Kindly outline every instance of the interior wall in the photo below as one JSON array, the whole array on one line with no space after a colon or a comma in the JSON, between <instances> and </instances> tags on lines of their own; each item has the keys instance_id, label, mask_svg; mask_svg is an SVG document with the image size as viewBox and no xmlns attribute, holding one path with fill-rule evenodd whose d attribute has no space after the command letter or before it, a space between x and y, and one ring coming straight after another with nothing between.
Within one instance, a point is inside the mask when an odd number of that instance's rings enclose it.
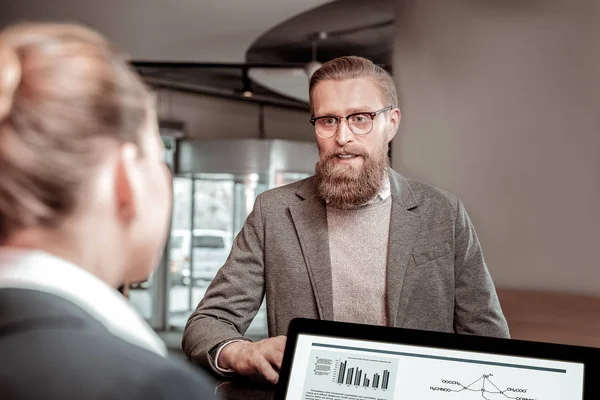
<instances>
[{"instance_id":1,"label":"interior wall","mask_svg":"<svg viewBox=\"0 0 600 400\"><path fill-rule=\"evenodd\" d=\"M593 0L397 0L395 14L394 74L400 97L402 124L392 150L393 167L406 175L452 191L462 198L478 232L492 276L499 287L555 290L600 295L600 262L597 255L600 244L600 41L600 2Z\"/></svg>"},{"instance_id":2,"label":"interior wall","mask_svg":"<svg viewBox=\"0 0 600 400\"><path fill-rule=\"evenodd\" d=\"M270 107L266 106L264 109L265 133L267 138L307 141L316 143L314 128L309 121L311 113L302 111L287 109Z\"/></svg>"}]
</instances>

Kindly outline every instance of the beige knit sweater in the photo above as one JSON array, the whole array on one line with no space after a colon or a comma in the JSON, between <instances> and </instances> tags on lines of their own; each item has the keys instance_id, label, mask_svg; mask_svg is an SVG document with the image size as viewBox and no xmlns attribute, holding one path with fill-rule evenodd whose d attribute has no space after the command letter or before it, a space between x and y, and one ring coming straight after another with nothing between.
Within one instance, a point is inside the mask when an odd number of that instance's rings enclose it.
<instances>
[{"instance_id":1,"label":"beige knit sweater","mask_svg":"<svg viewBox=\"0 0 600 400\"><path fill-rule=\"evenodd\" d=\"M391 204L391 196L387 199L352 210L343 210L327 207L327 217L332 274L334 319L340 321L379 325L387 325L385 297L386 289L386 273Z\"/></svg>"}]
</instances>

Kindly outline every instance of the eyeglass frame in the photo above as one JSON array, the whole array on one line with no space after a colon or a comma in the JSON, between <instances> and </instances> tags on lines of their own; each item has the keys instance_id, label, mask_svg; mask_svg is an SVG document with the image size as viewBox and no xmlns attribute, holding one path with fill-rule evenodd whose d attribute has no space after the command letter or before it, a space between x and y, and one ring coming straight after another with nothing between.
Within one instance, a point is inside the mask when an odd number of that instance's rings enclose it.
<instances>
[{"instance_id":1,"label":"eyeglass frame","mask_svg":"<svg viewBox=\"0 0 600 400\"><path fill-rule=\"evenodd\" d=\"M387 111L392 110L395 106L389 106L384 108L377 111L371 112L359 112L353 113L347 116L339 116L327 115L316 117L313 116L310 120L310 122L315 128L315 133L320 137L326 139L334 137L337 133L339 129L340 124L340 120L345 119L350 130L354 135L361 136L368 135L372 130L374 126L374 118L381 113ZM372 124L371 128L368 132L364 133L355 133L352 128L348 122L348 118L356 115L368 115L371 119ZM319 134L316 130L316 121L322 118L336 118L338 126L334 134L326 137Z\"/></svg>"}]
</instances>

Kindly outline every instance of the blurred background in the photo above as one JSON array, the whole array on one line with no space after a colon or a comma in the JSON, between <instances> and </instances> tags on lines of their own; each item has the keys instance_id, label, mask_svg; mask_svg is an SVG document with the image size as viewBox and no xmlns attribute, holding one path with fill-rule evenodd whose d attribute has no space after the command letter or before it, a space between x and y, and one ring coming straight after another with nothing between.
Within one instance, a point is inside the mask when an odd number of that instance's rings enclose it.
<instances>
[{"instance_id":1,"label":"blurred background","mask_svg":"<svg viewBox=\"0 0 600 400\"><path fill-rule=\"evenodd\" d=\"M17 21L77 21L99 30L129 55L132 64L157 94L161 132L166 147L165 158L173 170L174 203L171 236L160 265L149 281L133 285L128 292L129 300L175 351L179 350L182 329L210 282L229 254L231 244L260 192L310 176L318 156L308 108L308 75L324 61L347 54L368 57L394 75L403 116L400 130L390 149L392 167L402 174L454 192L462 198L478 232L492 277L496 284L514 338L600 346L600 92L600 2L596 0L253 0L140 0L89 2L70 0L2 0L0 28ZM256 340L266 336L265 308L261 309L247 333Z\"/></svg>"}]
</instances>

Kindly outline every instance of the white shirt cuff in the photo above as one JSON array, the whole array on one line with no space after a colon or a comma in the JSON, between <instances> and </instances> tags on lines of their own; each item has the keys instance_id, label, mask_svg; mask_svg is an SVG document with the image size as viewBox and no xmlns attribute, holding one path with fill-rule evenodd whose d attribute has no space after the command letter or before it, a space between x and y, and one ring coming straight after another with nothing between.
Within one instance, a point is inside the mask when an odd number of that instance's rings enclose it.
<instances>
[{"instance_id":1,"label":"white shirt cuff","mask_svg":"<svg viewBox=\"0 0 600 400\"><path fill-rule=\"evenodd\" d=\"M223 348L232 343L237 342L239 342L248 341L246 340L235 339L227 342L220 346L217 351L215 356L214 363L215 368L220 372L227 373L231 373L236 371L229 369L220 368L218 362L220 354L223 349Z\"/></svg>"}]
</instances>

